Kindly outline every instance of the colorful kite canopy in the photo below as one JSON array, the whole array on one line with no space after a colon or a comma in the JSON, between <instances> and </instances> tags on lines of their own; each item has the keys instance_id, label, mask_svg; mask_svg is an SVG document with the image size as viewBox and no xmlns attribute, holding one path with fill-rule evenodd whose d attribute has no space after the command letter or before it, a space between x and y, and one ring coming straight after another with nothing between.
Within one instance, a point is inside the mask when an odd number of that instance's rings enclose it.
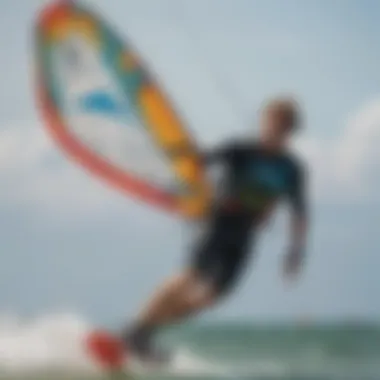
<instances>
[{"instance_id":1,"label":"colorful kite canopy","mask_svg":"<svg viewBox=\"0 0 380 380\"><path fill-rule=\"evenodd\" d=\"M209 204L209 186L193 140L177 116L165 94L158 86L137 53L128 43L124 44L109 26L90 10L73 1L60 1L49 5L42 10L36 26L36 49L39 105L42 111L46 126L61 148L91 172L127 194L164 209L176 212L185 217L202 216Z\"/></svg>"}]
</instances>

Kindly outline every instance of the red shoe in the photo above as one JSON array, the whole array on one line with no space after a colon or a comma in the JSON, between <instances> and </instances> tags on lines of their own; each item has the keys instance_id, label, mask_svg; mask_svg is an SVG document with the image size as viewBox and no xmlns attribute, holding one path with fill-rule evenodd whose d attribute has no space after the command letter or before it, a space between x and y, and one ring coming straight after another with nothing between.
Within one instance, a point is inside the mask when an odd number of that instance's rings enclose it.
<instances>
[{"instance_id":1,"label":"red shoe","mask_svg":"<svg viewBox=\"0 0 380 380\"><path fill-rule=\"evenodd\" d=\"M85 341L86 349L89 354L97 363L106 368L112 370L120 369L126 362L127 356L127 352L125 347L122 342L118 338L113 336L109 333L105 331L94 331L89 334Z\"/></svg>"}]
</instances>

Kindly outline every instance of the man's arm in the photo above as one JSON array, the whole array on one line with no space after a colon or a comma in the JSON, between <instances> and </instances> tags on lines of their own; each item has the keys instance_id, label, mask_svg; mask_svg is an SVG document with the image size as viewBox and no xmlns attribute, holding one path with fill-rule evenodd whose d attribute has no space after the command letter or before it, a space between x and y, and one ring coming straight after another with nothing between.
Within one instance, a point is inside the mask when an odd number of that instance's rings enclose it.
<instances>
[{"instance_id":1,"label":"man's arm","mask_svg":"<svg viewBox=\"0 0 380 380\"><path fill-rule=\"evenodd\" d=\"M233 160L238 150L238 145L230 142L230 143L219 145L217 147L201 152L200 155L205 165L210 165L216 163L222 163L228 161Z\"/></svg>"},{"instance_id":2,"label":"man's arm","mask_svg":"<svg viewBox=\"0 0 380 380\"><path fill-rule=\"evenodd\" d=\"M187 147L179 146L172 147L166 152L170 155L174 157L189 156L193 156L195 155L199 157L205 165L208 165L221 162L232 159L236 154L238 148L237 144L233 143L229 143L225 144L221 144L211 149L202 150L204 149L191 150Z\"/></svg>"},{"instance_id":3,"label":"man's arm","mask_svg":"<svg viewBox=\"0 0 380 380\"><path fill-rule=\"evenodd\" d=\"M290 243L289 250L285 259L284 268L285 274L288 276L294 276L300 271L303 261L305 253L308 228L308 222L306 194L305 173L302 169L298 169L295 174L293 186L289 194L289 199L291 207L290 234Z\"/></svg>"}]
</instances>

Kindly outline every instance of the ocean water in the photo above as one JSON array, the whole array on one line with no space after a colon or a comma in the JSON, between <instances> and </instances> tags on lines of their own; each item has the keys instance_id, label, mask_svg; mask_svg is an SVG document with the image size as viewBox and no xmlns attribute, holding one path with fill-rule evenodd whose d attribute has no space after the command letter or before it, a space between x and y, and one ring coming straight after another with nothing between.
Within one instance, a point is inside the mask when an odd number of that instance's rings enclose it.
<instances>
[{"instance_id":1,"label":"ocean water","mask_svg":"<svg viewBox=\"0 0 380 380\"><path fill-rule=\"evenodd\" d=\"M196 325L167 331L160 338L163 344L168 346L174 350L175 364L161 371L156 371L140 374L139 378L170 379L253 379L304 380L309 379L324 380L380 380L380 329L367 325L281 326L270 326L236 323ZM84 337L94 326L76 315L57 314L24 321L12 316L0 318L0 379L20 379L57 380L64 379L81 380L114 378L95 365L87 355L82 344Z\"/></svg>"}]
</instances>

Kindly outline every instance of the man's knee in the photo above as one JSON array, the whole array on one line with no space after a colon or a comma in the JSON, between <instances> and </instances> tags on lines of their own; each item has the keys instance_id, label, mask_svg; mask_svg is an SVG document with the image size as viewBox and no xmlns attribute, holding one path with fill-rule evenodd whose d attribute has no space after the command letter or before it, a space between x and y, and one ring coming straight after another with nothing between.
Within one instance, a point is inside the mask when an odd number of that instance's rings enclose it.
<instances>
[{"instance_id":1,"label":"man's knee","mask_svg":"<svg viewBox=\"0 0 380 380\"><path fill-rule=\"evenodd\" d=\"M223 298L225 293L225 289L214 282L214 281L206 279L196 271L192 269L186 269L186 270L173 277L171 284L173 289L183 297L182 302L187 305L188 308L199 309L208 308L213 306Z\"/></svg>"},{"instance_id":2,"label":"man's knee","mask_svg":"<svg viewBox=\"0 0 380 380\"><path fill-rule=\"evenodd\" d=\"M196 276L192 289L187 300L188 304L193 305L194 308L202 309L211 307L215 305L219 300L219 293L217 289L212 282L205 281L205 280L198 276Z\"/></svg>"},{"instance_id":3,"label":"man's knee","mask_svg":"<svg viewBox=\"0 0 380 380\"><path fill-rule=\"evenodd\" d=\"M164 287L169 287L174 290L179 291L185 289L190 286L193 280L193 276L191 272L187 271L183 271L173 275L166 280Z\"/></svg>"}]
</instances>

